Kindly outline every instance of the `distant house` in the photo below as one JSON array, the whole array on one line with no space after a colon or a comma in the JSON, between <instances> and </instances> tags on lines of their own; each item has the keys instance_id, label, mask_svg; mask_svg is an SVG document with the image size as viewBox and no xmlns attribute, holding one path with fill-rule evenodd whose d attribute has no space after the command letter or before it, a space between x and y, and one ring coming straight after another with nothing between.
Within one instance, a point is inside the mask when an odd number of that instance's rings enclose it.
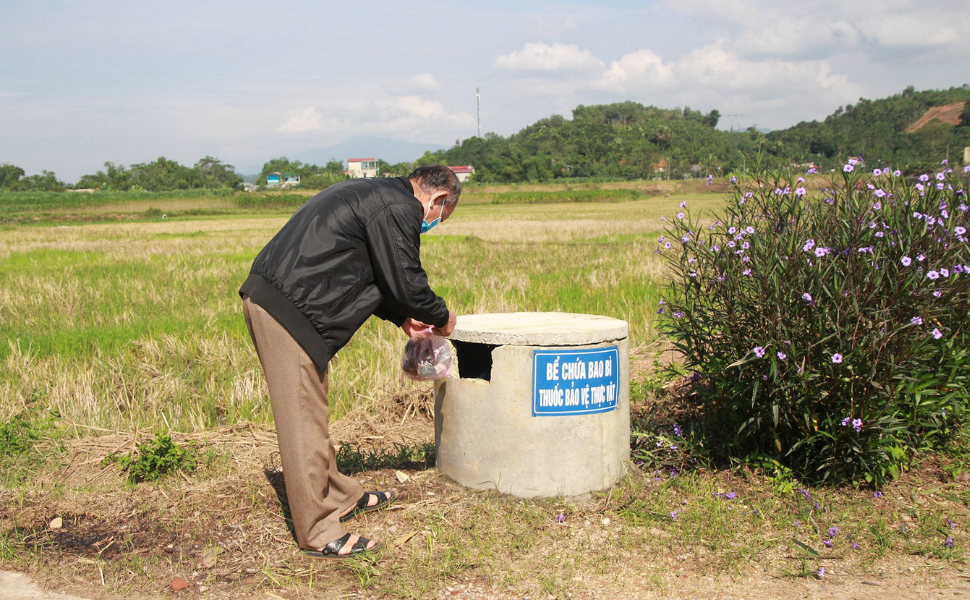
<instances>
[{"instance_id":1,"label":"distant house","mask_svg":"<svg viewBox=\"0 0 970 600\"><path fill-rule=\"evenodd\" d=\"M348 166L347 175L352 178L357 178L378 177L378 172L377 159L373 158L348 158Z\"/></svg>"},{"instance_id":2,"label":"distant house","mask_svg":"<svg viewBox=\"0 0 970 600\"><path fill-rule=\"evenodd\" d=\"M464 182L471 178L475 171L474 167L470 165L465 166L451 166L449 167L456 175L459 181L463 183Z\"/></svg>"},{"instance_id":3,"label":"distant house","mask_svg":"<svg viewBox=\"0 0 970 600\"><path fill-rule=\"evenodd\" d=\"M274 172L267 175L267 179L266 184L267 187L280 187L282 180L282 175L278 172Z\"/></svg>"},{"instance_id":4,"label":"distant house","mask_svg":"<svg viewBox=\"0 0 970 600\"><path fill-rule=\"evenodd\" d=\"M281 186L283 188L300 186L300 175L293 173L285 173L283 176Z\"/></svg>"}]
</instances>

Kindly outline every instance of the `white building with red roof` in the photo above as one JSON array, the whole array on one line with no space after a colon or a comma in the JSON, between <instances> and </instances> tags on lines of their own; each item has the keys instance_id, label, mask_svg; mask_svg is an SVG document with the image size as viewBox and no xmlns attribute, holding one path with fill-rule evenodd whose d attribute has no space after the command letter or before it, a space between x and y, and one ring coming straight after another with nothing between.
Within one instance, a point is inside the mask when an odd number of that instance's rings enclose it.
<instances>
[{"instance_id":1,"label":"white building with red roof","mask_svg":"<svg viewBox=\"0 0 970 600\"><path fill-rule=\"evenodd\" d=\"M464 182L471 178L475 171L473 166L469 165L465 166L451 166L449 167L456 175L459 181L463 183Z\"/></svg>"}]
</instances>

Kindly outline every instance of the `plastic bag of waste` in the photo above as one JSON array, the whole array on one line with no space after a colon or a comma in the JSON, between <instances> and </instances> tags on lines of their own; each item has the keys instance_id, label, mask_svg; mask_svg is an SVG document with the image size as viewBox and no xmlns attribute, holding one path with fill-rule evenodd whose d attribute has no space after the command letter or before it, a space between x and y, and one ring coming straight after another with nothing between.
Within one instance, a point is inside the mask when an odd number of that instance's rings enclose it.
<instances>
[{"instance_id":1,"label":"plastic bag of waste","mask_svg":"<svg viewBox=\"0 0 970 600\"><path fill-rule=\"evenodd\" d=\"M441 379L450 375L452 367L452 358L449 345L445 339L433 334L431 327L416 332L406 345L402 359L402 370L406 377L418 381L428 381Z\"/></svg>"}]
</instances>

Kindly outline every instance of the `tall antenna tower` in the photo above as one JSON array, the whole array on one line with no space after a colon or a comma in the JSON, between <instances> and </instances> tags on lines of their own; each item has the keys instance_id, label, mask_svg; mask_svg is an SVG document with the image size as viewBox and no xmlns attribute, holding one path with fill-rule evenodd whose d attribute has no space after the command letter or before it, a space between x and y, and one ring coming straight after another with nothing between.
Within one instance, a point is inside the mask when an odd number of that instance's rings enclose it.
<instances>
[{"instance_id":1,"label":"tall antenna tower","mask_svg":"<svg viewBox=\"0 0 970 600\"><path fill-rule=\"evenodd\" d=\"M480 88L476 86L477 117L477 122L478 126L477 127L478 137L481 137L481 122L480 99Z\"/></svg>"}]
</instances>

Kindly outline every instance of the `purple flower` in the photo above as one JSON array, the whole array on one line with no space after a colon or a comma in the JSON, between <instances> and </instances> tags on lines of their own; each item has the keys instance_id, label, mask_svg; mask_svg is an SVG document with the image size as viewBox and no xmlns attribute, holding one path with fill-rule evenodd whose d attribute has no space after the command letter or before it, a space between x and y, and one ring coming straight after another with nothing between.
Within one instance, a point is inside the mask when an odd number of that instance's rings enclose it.
<instances>
[{"instance_id":1,"label":"purple flower","mask_svg":"<svg viewBox=\"0 0 970 600\"><path fill-rule=\"evenodd\" d=\"M826 247L819 247L815 249L815 253L816 257L822 257L830 253L830 249Z\"/></svg>"},{"instance_id":2,"label":"purple flower","mask_svg":"<svg viewBox=\"0 0 970 600\"><path fill-rule=\"evenodd\" d=\"M968 166L964 166L963 172L966 173L970 173L970 165L966 165Z\"/></svg>"},{"instance_id":3,"label":"purple flower","mask_svg":"<svg viewBox=\"0 0 970 600\"><path fill-rule=\"evenodd\" d=\"M907 256L903 256L901 259L901 263L905 266L909 266L912 262L911 258Z\"/></svg>"},{"instance_id":4,"label":"purple flower","mask_svg":"<svg viewBox=\"0 0 970 600\"><path fill-rule=\"evenodd\" d=\"M923 319L919 316L915 316L911 319L911 323L915 324L916 325L922 325L923 323Z\"/></svg>"},{"instance_id":5,"label":"purple flower","mask_svg":"<svg viewBox=\"0 0 970 600\"><path fill-rule=\"evenodd\" d=\"M803 251L806 252L810 251L815 245L815 243L814 239L808 239L803 246Z\"/></svg>"},{"instance_id":6,"label":"purple flower","mask_svg":"<svg viewBox=\"0 0 970 600\"><path fill-rule=\"evenodd\" d=\"M678 437L682 437L682 430L679 424L674 424L673 428L674 434Z\"/></svg>"},{"instance_id":7,"label":"purple flower","mask_svg":"<svg viewBox=\"0 0 970 600\"><path fill-rule=\"evenodd\" d=\"M742 273L743 276L747 276L750 277L751 275L751 269L745 269Z\"/></svg>"},{"instance_id":8,"label":"purple flower","mask_svg":"<svg viewBox=\"0 0 970 600\"><path fill-rule=\"evenodd\" d=\"M942 331L941 333L938 328L934 328L932 332L933 337L938 340L939 339L943 337Z\"/></svg>"},{"instance_id":9,"label":"purple flower","mask_svg":"<svg viewBox=\"0 0 970 600\"><path fill-rule=\"evenodd\" d=\"M737 177L735 176L733 176L729 179L729 183L733 183L731 184L737 183Z\"/></svg>"},{"instance_id":10,"label":"purple flower","mask_svg":"<svg viewBox=\"0 0 970 600\"><path fill-rule=\"evenodd\" d=\"M678 450L678 446L672 444L672 445L669 446L669 449L674 451ZM672 475L675 475L675 470L672 470Z\"/></svg>"},{"instance_id":11,"label":"purple flower","mask_svg":"<svg viewBox=\"0 0 970 600\"><path fill-rule=\"evenodd\" d=\"M937 298L939 298L942 296L942 292L938 291L940 290L936 290L934 291L933 292L933 296Z\"/></svg>"},{"instance_id":12,"label":"purple flower","mask_svg":"<svg viewBox=\"0 0 970 600\"><path fill-rule=\"evenodd\" d=\"M838 526L834 526L829 528L828 532L829 536L834 538L834 537L838 535L840 530Z\"/></svg>"},{"instance_id":13,"label":"purple flower","mask_svg":"<svg viewBox=\"0 0 970 600\"><path fill-rule=\"evenodd\" d=\"M940 271L940 275L944 277L944 278L948 278L949 276L949 270L945 268L941 268Z\"/></svg>"},{"instance_id":14,"label":"purple flower","mask_svg":"<svg viewBox=\"0 0 970 600\"><path fill-rule=\"evenodd\" d=\"M854 169L853 165L849 164L845 164L843 168L844 172L852 172Z\"/></svg>"},{"instance_id":15,"label":"purple flower","mask_svg":"<svg viewBox=\"0 0 970 600\"><path fill-rule=\"evenodd\" d=\"M897 177L901 176L901 171L899 170L894 170L892 174L893 174L893 176Z\"/></svg>"},{"instance_id":16,"label":"purple flower","mask_svg":"<svg viewBox=\"0 0 970 600\"><path fill-rule=\"evenodd\" d=\"M683 212L678 212L677 214L677 218L679 219L683 219L685 215Z\"/></svg>"},{"instance_id":17,"label":"purple flower","mask_svg":"<svg viewBox=\"0 0 970 600\"><path fill-rule=\"evenodd\" d=\"M805 195L806 194L806 190L804 187L800 187L795 189L795 195L800 197Z\"/></svg>"},{"instance_id":18,"label":"purple flower","mask_svg":"<svg viewBox=\"0 0 970 600\"><path fill-rule=\"evenodd\" d=\"M945 519L947 524L950 529L953 529L955 525L955 523L950 520L951 519L947 518Z\"/></svg>"},{"instance_id":19,"label":"purple flower","mask_svg":"<svg viewBox=\"0 0 970 600\"><path fill-rule=\"evenodd\" d=\"M858 550L860 549L860 545L857 543L853 541L851 544L853 550Z\"/></svg>"},{"instance_id":20,"label":"purple flower","mask_svg":"<svg viewBox=\"0 0 970 600\"><path fill-rule=\"evenodd\" d=\"M724 494L724 498L728 500L732 500L735 499L736 495L735 491L731 491Z\"/></svg>"},{"instance_id":21,"label":"purple flower","mask_svg":"<svg viewBox=\"0 0 970 600\"><path fill-rule=\"evenodd\" d=\"M779 351L776 355L781 360L785 360L787 357L787 355L783 352Z\"/></svg>"},{"instance_id":22,"label":"purple flower","mask_svg":"<svg viewBox=\"0 0 970 600\"><path fill-rule=\"evenodd\" d=\"M936 179L939 181L943 181L945 178L945 174L941 172L936 174Z\"/></svg>"},{"instance_id":23,"label":"purple flower","mask_svg":"<svg viewBox=\"0 0 970 600\"><path fill-rule=\"evenodd\" d=\"M841 426L845 427L849 426L850 420L851 422L851 417L846 417L842 420L841 425Z\"/></svg>"},{"instance_id":24,"label":"purple flower","mask_svg":"<svg viewBox=\"0 0 970 600\"><path fill-rule=\"evenodd\" d=\"M852 426L853 428L857 433L862 431L861 430L863 425L863 423L861 419L853 419L852 422Z\"/></svg>"},{"instance_id":25,"label":"purple flower","mask_svg":"<svg viewBox=\"0 0 970 600\"><path fill-rule=\"evenodd\" d=\"M686 206L686 201L682 201L679 205L679 208L685 208Z\"/></svg>"},{"instance_id":26,"label":"purple flower","mask_svg":"<svg viewBox=\"0 0 970 600\"><path fill-rule=\"evenodd\" d=\"M561 513L555 517L556 524L557 523L561 523L559 524L565 523L566 519L565 513Z\"/></svg>"},{"instance_id":27,"label":"purple flower","mask_svg":"<svg viewBox=\"0 0 970 600\"><path fill-rule=\"evenodd\" d=\"M944 546L947 548L953 548L954 546L954 541L952 537L953 536L948 536L944 542Z\"/></svg>"},{"instance_id":28,"label":"purple flower","mask_svg":"<svg viewBox=\"0 0 970 600\"><path fill-rule=\"evenodd\" d=\"M873 170L873 176L880 176L883 174L882 170L881 170L877 168Z\"/></svg>"},{"instance_id":29,"label":"purple flower","mask_svg":"<svg viewBox=\"0 0 970 600\"><path fill-rule=\"evenodd\" d=\"M926 257L925 256L925 255L921 253L917 256L917 260L920 262L924 261Z\"/></svg>"},{"instance_id":30,"label":"purple flower","mask_svg":"<svg viewBox=\"0 0 970 600\"><path fill-rule=\"evenodd\" d=\"M962 235L966 234L966 228L961 226L957 226L956 228L955 226L954 232L958 235Z\"/></svg>"},{"instance_id":31,"label":"purple flower","mask_svg":"<svg viewBox=\"0 0 970 600\"><path fill-rule=\"evenodd\" d=\"M833 547L833 543L831 539L823 539L822 542L826 547L831 548Z\"/></svg>"},{"instance_id":32,"label":"purple flower","mask_svg":"<svg viewBox=\"0 0 970 600\"><path fill-rule=\"evenodd\" d=\"M678 517L677 511L673 511L669 513L672 521L677 521Z\"/></svg>"},{"instance_id":33,"label":"purple flower","mask_svg":"<svg viewBox=\"0 0 970 600\"><path fill-rule=\"evenodd\" d=\"M929 180L929 176L926 174L921 174L919 177L919 181L924 182L930 181Z\"/></svg>"},{"instance_id":34,"label":"purple flower","mask_svg":"<svg viewBox=\"0 0 970 600\"><path fill-rule=\"evenodd\" d=\"M928 272L927 273L927 277L932 280L934 280L938 279L940 275L937 271L933 270L932 270Z\"/></svg>"},{"instance_id":35,"label":"purple flower","mask_svg":"<svg viewBox=\"0 0 970 600\"><path fill-rule=\"evenodd\" d=\"M753 234L756 232L755 231L754 227L749 225L745 228L744 233L749 234Z\"/></svg>"},{"instance_id":36,"label":"purple flower","mask_svg":"<svg viewBox=\"0 0 970 600\"><path fill-rule=\"evenodd\" d=\"M820 578L824 578L825 576L825 569L824 567L820 567L816 573L817 577ZM847 167L849 166L848 164Z\"/></svg>"},{"instance_id":37,"label":"purple flower","mask_svg":"<svg viewBox=\"0 0 970 600\"><path fill-rule=\"evenodd\" d=\"M883 493L882 492L877 490L878 491L874 491L873 497L878 499L883 497Z\"/></svg>"},{"instance_id":38,"label":"purple flower","mask_svg":"<svg viewBox=\"0 0 970 600\"><path fill-rule=\"evenodd\" d=\"M843 357L840 353L836 353L831 356L831 362L837 364L842 363L843 359Z\"/></svg>"},{"instance_id":39,"label":"purple flower","mask_svg":"<svg viewBox=\"0 0 970 600\"><path fill-rule=\"evenodd\" d=\"M802 299L811 304L813 303L813 299L811 295L807 292L802 294Z\"/></svg>"},{"instance_id":40,"label":"purple flower","mask_svg":"<svg viewBox=\"0 0 970 600\"><path fill-rule=\"evenodd\" d=\"M764 357L765 353L764 347L758 346L753 349L753 353L759 358L760 358Z\"/></svg>"}]
</instances>

